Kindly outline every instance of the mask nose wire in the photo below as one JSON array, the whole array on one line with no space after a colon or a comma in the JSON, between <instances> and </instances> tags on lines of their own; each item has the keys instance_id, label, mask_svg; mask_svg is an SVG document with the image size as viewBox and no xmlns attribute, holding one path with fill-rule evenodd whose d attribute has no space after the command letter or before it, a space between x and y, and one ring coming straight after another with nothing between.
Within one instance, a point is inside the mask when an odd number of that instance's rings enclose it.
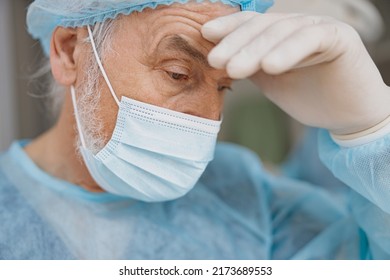
<instances>
[{"instance_id":1,"label":"mask nose wire","mask_svg":"<svg viewBox=\"0 0 390 280\"><path fill-rule=\"evenodd\" d=\"M119 103L120 103L116 94L115 93L106 73L99 57L95 43L91 29L89 25L88 24L87 28L93 51L95 57L101 72L106 83L110 91L110 92L118 106L119 108Z\"/></svg>"}]
</instances>

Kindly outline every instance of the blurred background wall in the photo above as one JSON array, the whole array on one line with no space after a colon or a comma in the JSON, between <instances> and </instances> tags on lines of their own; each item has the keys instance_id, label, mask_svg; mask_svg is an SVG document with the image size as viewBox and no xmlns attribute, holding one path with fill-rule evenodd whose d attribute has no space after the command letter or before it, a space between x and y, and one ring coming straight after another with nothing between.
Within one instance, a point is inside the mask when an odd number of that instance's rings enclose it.
<instances>
[{"instance_id":1,"label":"blurred background wall","mask_svg":"<svg viewBox=\"0 0 390 280\"><path fill-rule=\"evenodd\" d=\"M38 66L41 60L42 54L39 44L31 38L26 31L25 19L27 6L32 1L24 0L1 0L0 3L0 151L6 149L14 139L29 138L35 137L47 128L49 122L47 117L45 117L43 102L38 98L34 98L30 78L34 73Z\"/></svg>"},{"instance_id":2,"label":"blurred background wall","mask_svg":"<svg viewBox=\"0 0 390 280\"><path fill-rule=\"evenodd\" d=\"M11 21L11 1L0 2L0 36L1 40L0 47L0 97L0 150L8 145L17 134L17 117L14 111L16 100L13 96L15 92L14 84L13 80L16 73L15 72L13 45L10 41L12 37L11 30L12 30Z\"/></svg>"},{"instance_id":3,"label":"blurred background wall","mask_svg":"<svg viewBox=\"0 0 390 280\"><path fill-rule=\"evenodd\" d=\"M42 54L39 44L30 38L26 31L25 17L28 4L31 0L0 0L0 152L7 148L12 141L16 139L36 137L50 126L51 121L45 110L42 98L36 96L37 92L29 78L37 68L42 58ZM220 136L221 140L237 143L248 147L258 153L263 160L272 163L280 163L299 140L302 134L303 127L291 119L261 95L258 90L249 81L239 81L233 87L233 92L229 93L226 102L223 129ZM361 10L358 2L368 2L364 0L276 0L274 11L285 11L319 13L332 15L355 25L356 29L361 29L362 34L372 55L379 67L386 82L390 85L390 0L374 0L370 1L379 12L377 20L373 19L373 14L366 15L367 9ZM383 34L379 36L381 32L383 26ZM381 28L381 25L383 19L384 24Z\"/></svg>"}]
</instances>

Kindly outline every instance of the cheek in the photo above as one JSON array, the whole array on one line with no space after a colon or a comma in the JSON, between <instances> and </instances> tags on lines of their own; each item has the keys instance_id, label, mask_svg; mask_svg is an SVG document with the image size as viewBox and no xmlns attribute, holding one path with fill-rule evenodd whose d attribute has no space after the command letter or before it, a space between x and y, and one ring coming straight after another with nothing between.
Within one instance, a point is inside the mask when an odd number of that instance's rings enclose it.
<instances>
[{"instance_id":1,"label":"cheek","mask_svg":"<svg viewBox=\"0 0 390 280\"><path fill-rule=\"evenodd\" d=\"M103 82L103 86L101 86L101 91L100 95L98 108L95 116L102 125L101 130L102 136L106 143L110 139L115 127L118 111L118 107L104 81L100 81L101 85Z\"/></svg>"},{"instance_id":2,"label":"cheek","mask_svg":"<svg viewBox=\"0 0 390 280\"><path fill-rule=\"evenodd\" d=\"M168 75L164 71L156 70L146 70L141 72L137 72L133 77L133 81L129 87L127 92L124 96L143 102L162 107L166 107L168 108L167 104L176 97L184 92L184 86L173 86Z\"/></svg>"},{"instance_id":3,"label":"cheek","mask_svg":"<svg viewBox=\"0 0 390 280\"><path fill-rule=\"evenodd\" d=\"M163 93L167 93L168 89L162 78L162 73L158 73L158 71L152 70L151 67L133 58L133 56L116 57L110 60L110 64L107 68L106 71L112 86L119 100L124 96L143 102L159 105L163 104L165 96Z\"/></svg>"},{"instance_id":4,"label":"cheek","mask_svg":"<svg viewBox=\"0 0 390 280\"><path fill-rule=\"evenodd\" d=\"M148 70L147 71L139 72L134 75L134 79L126 95L128 97L136 100L154 105L163 107L167 100L172 96L169 88L162 78L163 73L158 73L158 71Z\"/></svg>"}]
</instances>

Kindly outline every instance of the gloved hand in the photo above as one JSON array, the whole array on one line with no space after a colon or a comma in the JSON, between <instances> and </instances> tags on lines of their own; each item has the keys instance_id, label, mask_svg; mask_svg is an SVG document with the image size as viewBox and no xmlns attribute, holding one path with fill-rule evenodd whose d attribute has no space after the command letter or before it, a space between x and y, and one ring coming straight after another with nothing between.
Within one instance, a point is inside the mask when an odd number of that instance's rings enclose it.
<instances>
[{"instance_id":1,"label":"gloved hand","mask_svg":"<svg viewBox=\"0 0 390 280\"><path fill-rule=\"evenodd\" d=\"M226 69L230 77L234 79L249 78L260 87L267 97L286 112L299 121L307 125L329 129L334 135L348 135L367 130L388 118L390 114L390 89L385 85L377 68L369 55L356 31L348 25L328 17L312 16L297 14L260 14L253 12L241 12L227 16L218 18L207 23L202 28L202 36L218 45L208 55L210 65L219 69Z\"/></svg>"},{"instance_id":2,"label":"gloved hand","mask_svg":"<svg viewBox=\"0 0 390 280\"><path fill-rule=\"evenodd\" d=\"M385 30L384 22L380 13L374 4L369 0L293 0L295 1L287 0L277 0L269 10L269 12L317 14L329 16L351 25L359 34L364 42L369 43L374 43L379 40L382 34Z\"/></svg>"}]
</instances>

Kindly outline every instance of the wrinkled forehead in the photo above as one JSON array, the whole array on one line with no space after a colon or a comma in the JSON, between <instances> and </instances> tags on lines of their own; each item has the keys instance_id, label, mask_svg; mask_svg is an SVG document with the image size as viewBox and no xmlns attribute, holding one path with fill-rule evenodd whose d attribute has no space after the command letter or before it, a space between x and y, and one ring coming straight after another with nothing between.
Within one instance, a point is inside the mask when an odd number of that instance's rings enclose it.
<instances>
[{"instance_id":1,"label":"wrinkled forehead","mask_svg":"<svg viewBox=\"0 0 390 280\"><path fill-rule=\"evenodd\" d=\"M193 1L198 2L206 2L207 0L65 0L36 0L28 7L27 18L27 24L28 30L32 37L40 41L46 55L49 54L51 36L54 30L57 26L68 27L80 27L89 25L93 25L99 22L103 22L108 19L114 19L119 15L128 15L135 11L141 12L148 8L155 9L162 5L171 5L175 3L187 4ZM273 0L208 0L212 3L219 2L229 6L238 7L243 11L251 11L264 12L273 4Z\"/></svg>"},{"instance_id":2,"label":"wrinkled forehead","mask_svg":"<svg viewBox=\"0 0 390 280\"><path fill-rule=\"evenodd\" d=\"M233 7L220 3L200 2L190 2L183 4L177 3L167 6L161 6L154 9L146 9L142 12L118 18L114 36L112 38L114 43L111 45L113 57L119 54L123 57L135 57L139 60L144 57L144 63L151 64L170 54L171 59L181 56L183 60L190 61L196 61L201 66L209 67L206 57L210 50L215 44L202 37L201 30L202 25L210 20L221 16L225 16L239 11L239 7Z\"/></svg>"},{"instance_id":3,"label":"wrinkled forehead","mask_svg":"<svg viewBox=\"0 0 390 280\"><path fill-rule=\"evenodd\" d=\"M213 2L205 1L201 2L197 1L191 1L184 3L174 3L171 5L160 5L153 9L149 8L144 9L142 12L136 14L137 20L130 23L130 24L135 25L135 28L140 27L146 24L150 25L159 22L158 24L169 22L178 23L182 20L180 18L187 18L186 24L191 26L191 20L195 21L199 24L202 25L208 21L221 16L225 16L240 11L240 6L235 6L227 5L220 2ZM120 19L128 19L135 14L134 13Z\"/></svg>"}]
</instances>

